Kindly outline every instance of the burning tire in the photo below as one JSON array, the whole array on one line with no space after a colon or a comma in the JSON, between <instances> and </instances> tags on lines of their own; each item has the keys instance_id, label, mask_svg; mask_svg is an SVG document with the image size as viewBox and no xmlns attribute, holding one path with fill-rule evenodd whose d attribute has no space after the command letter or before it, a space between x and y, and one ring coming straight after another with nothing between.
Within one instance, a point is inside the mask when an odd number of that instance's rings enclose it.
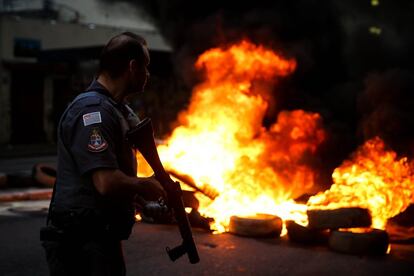
<instances>
[{"instance_id":1,"label":"burning tire","mask_svg":"<svg viewBox=\"0 0 414 276\"><path fill-rule=\"evenodd\" d=\"M286 221L287 234L289 238L290 241L305 244L318 244L327 243L329 234L327 230L311 229L307 227L300 225L293 221Z\"/></svg>"},{"instance_id":2,"label":"burning tire","mask_svg":"<svg viewBox=\"0 0 414 276\"><path fill-rule=\"evenodd\" d=\"M41 163L34 165L32 172L32 176L35 181L39 184L44 187L53 187L54 184L56 179L56 169L54 166L46 164Z\"/></svg>"},{"instance_id":3,"label":"burning tire","mask_svg":"<svg viewBox=\"0 0 414 276\"><path fill-rule=\"evenodd\" d=\"M354 207L352 208L343 208L328 210L308 210L307 212L309 223L309 228L318 229L333 229L346 228L369 227L371 224L371 216L368 210L361 208Z\"/></svg>"},{"instance_id":4,"label":"burning tire","mask_svg":"<svg viewBox=\"0 0 414 276\"><path fill-rule=\"evenodd\" d=\"M329 246L332 250L343 253L358 255L384 255L387 251L389 243L389 238L387 232L383 230L375 229L369 229L368 232L359 233L347 231L340 231L336 230L331 233L329 240Z\"/></svg>"},{"instance_id":5,"label":"burning tire","mask_svg":"<svg viewBox=\"0 0 414 276\"><path fill-rule=\"evenodd\" d=\"M257 216L251 217L245 217L233 216L230 218L229 231L230 233L242 236L255 237L279 237L282 229L282 219L276 216L267 214L257 214Z\"/></svg>"}]
</instances>

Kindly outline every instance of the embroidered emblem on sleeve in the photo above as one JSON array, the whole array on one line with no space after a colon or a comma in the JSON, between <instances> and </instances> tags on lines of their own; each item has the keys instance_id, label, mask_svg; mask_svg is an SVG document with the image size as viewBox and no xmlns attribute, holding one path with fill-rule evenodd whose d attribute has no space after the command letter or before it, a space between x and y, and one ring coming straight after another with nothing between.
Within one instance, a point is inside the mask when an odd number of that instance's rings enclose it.
<instances>
[{"instance_id":1,"label":"embroidered emblem on sleeve","mask_svg":"<svg viewBox=\"0 0 414 276\"><path fill-rule=\"evenodd\" d=\"M93 125L91 124L101 123L102 121L100 112L91 112L93 113L88 113L83 115L83 122L84 126Z\"/></svg>"},{"instance_id":2,"label":"embroidered emblem on sleeve","mask_svg":"<svg viewBox=\"0 0 414 276\"><path fill-rule=\"evenodd\" d=\"M106 141L102 135L99 129L99 128L96 127L92 129L89 139L88 146L88 150L92 152L100 152L105 150L108 146L107 142Z\"/></svg>"}]
</instances>

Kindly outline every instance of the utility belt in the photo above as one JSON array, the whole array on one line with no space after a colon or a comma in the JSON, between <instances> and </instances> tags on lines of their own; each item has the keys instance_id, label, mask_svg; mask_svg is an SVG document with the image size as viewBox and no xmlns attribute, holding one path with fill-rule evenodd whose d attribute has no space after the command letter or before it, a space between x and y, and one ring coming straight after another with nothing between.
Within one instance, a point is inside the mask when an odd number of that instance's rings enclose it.
<instances>
[{"instance_id":1,"label":"utility belt","mask_svg":"<svg viewBox=\"0 0 414 276\"><path fill-rule=\"evenodd\" d=\"M59 212L52 212L51 214L50 221L47 226L41 228L40 233L40 241L56 241L79 242L93 240L108 239L121 240L128 239L134 223L134 219L132 218L123 222L111 223L110 220L92 210L87 209Z\"/></svg>"}]
</instances>

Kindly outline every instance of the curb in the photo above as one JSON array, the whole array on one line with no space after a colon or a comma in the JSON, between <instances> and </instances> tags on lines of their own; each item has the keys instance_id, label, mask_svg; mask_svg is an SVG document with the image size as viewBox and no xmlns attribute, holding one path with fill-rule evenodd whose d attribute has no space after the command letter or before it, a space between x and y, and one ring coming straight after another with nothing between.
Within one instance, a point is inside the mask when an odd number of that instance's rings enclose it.
<instances>
[{"instance_id":1,"label":"curb","mask_svg":"<svg viewBox=\"0 0 414 276\"><path fill-rule=\"evenodd\" d=\"M20 192L13 192L1 193L0 196L0 202L24 201L31 200L44 200L51 199L53 189L44 189L40 190L31 190Z\"/></svg>"}]
</instances>

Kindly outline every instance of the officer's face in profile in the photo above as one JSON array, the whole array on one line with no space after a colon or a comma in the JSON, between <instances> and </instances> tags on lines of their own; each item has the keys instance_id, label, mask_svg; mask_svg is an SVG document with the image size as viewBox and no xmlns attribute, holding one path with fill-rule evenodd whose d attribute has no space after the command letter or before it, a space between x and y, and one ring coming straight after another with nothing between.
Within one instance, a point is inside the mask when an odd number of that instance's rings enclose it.
<instances>
[{"instance_id":1,"label":"officer's face in profile","mask_svg":"<svg viewBox=\"0 0 414 276\"><path fill-rule=\"evenodd\" d=\"M149 76L149 72L147 67L149 64L150 59L148 49L145 47L143 47L144 51L144 62L140 62L136 60L132 61L132 63L130 66L130 75L127 87L126 95L127 93L127 95L135 93L139 93L143 92L145 86L148 78Z\"/></svg>"}]
</instances>

